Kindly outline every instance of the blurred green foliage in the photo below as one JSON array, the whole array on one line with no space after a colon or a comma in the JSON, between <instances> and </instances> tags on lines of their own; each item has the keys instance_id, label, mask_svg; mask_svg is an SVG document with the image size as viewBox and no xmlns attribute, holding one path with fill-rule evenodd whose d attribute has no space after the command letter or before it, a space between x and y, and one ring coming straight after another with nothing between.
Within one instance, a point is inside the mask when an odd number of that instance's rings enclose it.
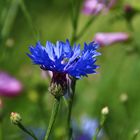
<instances>
[{"instance_id":1,"label":"blurred green foliage","mask_svg":"<svg viewBox=\"0 0 140 140\"><path fill-rule=\"evenodd\" d=\"M40 69L34 65L32 65L29 59L26 55L29 46L39 40L44 44L48 40L55 42L60 39L64 41L71 38L72 31L71 20L71 7L69 1L61 0L42 0L38 1L36 0L24 1L26 7L30 15L33 22L29 21L25 11L24 11L20 5L20 0L0 0L0 14L1 18L0 27L1 34L0 41L0 70L7 72L21 80L24 86L24 90L19 97L9 98L2 97L4 104L4 120L2 125L4 136L4 140L17 140L22 139L23 133L17 128L11 124L9 118L10 112L15 111L21 113L24 124L29 127L41 128L45 129L47 126L52 106L52 96L48 94L46 95L49 83L49 79L44 79L42 78ZM140 84L140 38L139 40L140 32L140 14L138 14L131 20L133 31L132 31L124 18L119 19L117 15L122 10L125 3L131 4L135 7L140 10L140 4L139 0L121 0L117 8L111 11L107 15L103 15L98 16L88 30L78 42L80 43L92 41L95 33L98 32L118 32L122 31L131 33L132 41L125 44L121 43L99 49L102 54L99 58L98 64L100 65L99 73L97 75L93 75L78 81L76 91L76 95L74 103L73 113L72 115L74 119L79 120L82 115L86 114L96 118L100 118L100 111L102 107L109 106L110 112L104 127L108 140L131 140L131 138L135 129L140 129ZM65 103L61 103L59 116L56 122L53 139L64 139L65 133L65 117L66 107L63 107ZM86 16L80 13L78 28L78 33L90 16ZM125 104L120 101L120 96L123 92L128 94L128 100ZM128 52L128 50L132 50L137 45L137 51ZM9 45L9 40L14 42ZM140 136L138 136L136 140L140 140ZM35 31L38 35L33 35ZM33 24L33 29L31 25L31 24ZM2 29L6 27L6 29Z\"/></svg>"}]
</instances>

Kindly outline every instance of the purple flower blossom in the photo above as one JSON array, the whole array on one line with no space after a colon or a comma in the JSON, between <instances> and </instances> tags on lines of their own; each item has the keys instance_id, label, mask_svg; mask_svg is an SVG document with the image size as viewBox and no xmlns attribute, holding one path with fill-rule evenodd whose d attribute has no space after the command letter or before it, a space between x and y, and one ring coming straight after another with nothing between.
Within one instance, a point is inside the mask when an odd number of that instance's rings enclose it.
<instances>
[{"instance_id":1,"label":"purple flower blossom","mask_svg":"<svg viewBox=\"0 0 140 140\"><path fill-rule=\"evenodd\" d=\"M96 73L96 68L100 67L95 64L96 60L96 57L101 54L98 52L97 51L98 47L99 47L97 43L92 42L88 44L86 43L84 43L84 49L82 50L80 49L80 45L73 44L75 45L72 48L68 39L66 42L58 41L57 41L56 45L48 41L47 42L45 47L44 47L38 42L35 47L32 46L28 49L30 49L30 54L26 54L29 56L33 63L40 66L40 68L46 71L51 71L52 73L51 84L49 90L55 97L57 96L61 96L65 94L68 88L68 81L67 77L73 77L79 79L83 76L87 76L88 74L92 74ZM54 93L54 89L58 88L62 90L60 94L55 95Z\"/></svg>"},{"instance_id":2,"label":"purple flower blossom","mask_svg":"<svg viewBox=\"0 0 140 140\"><path fill-rule=\"evenodd\" d=\"M87 15L92 15L90 14L96 15L97 14L103 9L104 5L104 4L98 2L98 0L85 0L83 9L82 10L83 13Z\"/></svg>"},{"instance_id":3,"label":"purple flower blossom","mask_svg":"<svg viewBox=\"0 0 140 140\"><path fill-rule=\"evenodd\" d=\"M128 33L120 32L116 32L112 33L97 33L94 38L95 41L101 45L99 46L106 46L111 45L115 43L127 41L129 38L129 34Z\"/></svg>"},{"instance_id":4,"label":"purple flower blossom","mask_svg":"<svg viewBox=\"0 0 140 140\"><path fill-rule=\"evenodd\" d=\"M12 96L10 97L19 95L20 91L21 93L22 88L22 84L16 79L8 74L4 72L0 71L0 95L3 96Z\"/></svg>"},{"instance_id":5,"label":"purple flower blossom","mask_svg":"<svg viewBox=\"0 0 140 140\"><path fill-rule=\"evenodd\" d=\"M102 10L106 12L115 5L116 1L117 0L108 0L110 1L104 0L86 0L84 1L84 5L82 11L82 12L87 15L95 15L99 14Z\"/></svg>"}]
</instances>

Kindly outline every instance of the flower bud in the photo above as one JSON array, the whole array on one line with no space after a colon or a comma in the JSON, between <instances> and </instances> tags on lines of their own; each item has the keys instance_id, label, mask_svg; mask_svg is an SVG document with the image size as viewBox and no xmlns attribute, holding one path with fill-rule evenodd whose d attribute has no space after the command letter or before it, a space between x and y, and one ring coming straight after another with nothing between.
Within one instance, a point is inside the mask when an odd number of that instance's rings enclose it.
<instances>
[{"instance_id":1,"label":"flower bud","mask_svg":"<svg viewBox=\"0 0 140 140\"><path fill-rule=\"evenodd\" d=\"M49 88L49 92L57 98L63 96L63 90L61 85L56 83L51 83L51 84Z\"/></svg>"},{"instance_id":2,"label":"flower bud","mask_svg":"<svg viewBox=\"0 0 140 140\"><path fill-rule=\"evenodd\" d=\"M15 40L12 38L8 38L6 41L5 45L8 47L13 47L15 43Z\"/></svg>"},{"instance_id":3,"label":"flower bud","mask_svg":"<svg viewBox=\"0 0 140 140\"><path fill-rule=\"evenodd\" d=\"M10 118L11 122L16 125L18 125L21 121L22 119L19 113L13 112L12 111Z\"/></svg>"},{"instance_id":4,"label":"flower bud","mask_svg":"<svg viewBox=\"0 0 140 140\"><path fill-rule=\"evenodd\" d=\"M109 113L109 109L107 105L106 107L102 108L101 113L103 115L108 115Z\"/></svg>"},{"instance_id":5,"label":"flower bud","mask_svg":"<svg viewBox=\"0 0 140 140\"><path fill-rule=\"evenodd\" d=\"M127 4L124 6L124 11L125 13L129 13L130 15L131 11L132 13L134 9L131 5Z\"/></svg>"},{"instance_id":6,"label":"flower bud","mask_svg":"<svg viewBox=\"0 0 140 140\"><path fill-rule=\"evenodd\" d=\"M120 101L123 103L127 102L128 98L128 97L127 93L122 93L120 96Z\"/></svg>"}]
</instances>

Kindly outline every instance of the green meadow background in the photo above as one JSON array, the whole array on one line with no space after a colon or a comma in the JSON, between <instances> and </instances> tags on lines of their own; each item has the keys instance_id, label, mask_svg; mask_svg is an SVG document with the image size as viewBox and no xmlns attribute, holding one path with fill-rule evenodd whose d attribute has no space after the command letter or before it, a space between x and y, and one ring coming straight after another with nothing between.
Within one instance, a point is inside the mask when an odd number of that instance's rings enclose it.
<instances>
[{"instance_id":1,"label":"green meadow background","mask_svg":"<svg viewBox=\"0 0 140 140\"><path fill-rule=\"evenodd\" d=\"M72 31L71 16L71 8L69 0L24 0L25 7L19 6L19 0L0 0L0 71L5 71L20 80L23 84L24 88L20 96L11 98L5 97L1 97L3 101L4 118L2 126L4 135L4 140L24 140L24 133L11 123L9 117L12 111L20 113L24 124L28 127L39 128L45 129L47 127L52 107L53 97L47 92L49 83L49 78L44 79L41 75L41 71L38 66L33 65L25 53L29 52L28 47L35 44L39 39L44 46L47 40L51 41L55 43L58 39L64 41L71 38ZM83 46L83 43L92 41L96 32L129 32L131 39L125 43L118 43L113 45L100 48L99 52L103 53L98 58L97 64L101 66L98 70L98 74L83 78L77 82L76 93L72 115L73 119L78 122L83 115L87 115L91 117L100 119L100 115L101 109L105 106L109 106L109 114L105 123L104 130L106 134L106 140L131 140L135 130L140 129L140 13L136 14L132 19L130 24L127 23L124 17L119 16L123 10L124 4L129 3L137 9L140 10L140 0L120 0L117 6L106 14L102 14L96 17L94 21L87 31L77 42ZM61 140L65 140L66 107L63 101L61 103L60 110L53 132L52 139ZM86 16L81 12L79 16L78 27L78 32L79 32L91 16ZM127 102L123 103L120 100L120 95L124 93L128 94L128 98ZM28 15L26 9L30 13L31 19ZM12 45L7 42L13 40ZM139 135L136 140L140 140L140 135ZM135 46L138 49L135 51ZM132 28L129 27L131 23Z\"/></svg>"}]
</instances>

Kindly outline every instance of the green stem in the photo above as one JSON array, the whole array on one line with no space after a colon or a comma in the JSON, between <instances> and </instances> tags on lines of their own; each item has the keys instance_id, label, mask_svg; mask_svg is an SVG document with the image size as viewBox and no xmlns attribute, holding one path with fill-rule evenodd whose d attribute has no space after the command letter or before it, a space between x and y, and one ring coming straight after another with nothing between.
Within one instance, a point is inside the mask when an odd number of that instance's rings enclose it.
<instances>
[{"instance_id":1,"label":"green stem","mask_svg":"<svg viewBox=\"0 0 140 140\"><path fill-rule=\"evenodd\" d=\"M22 123L19 122L17 125L19 128L29 135L35 140L39 140L38 139L33 132L30 131L23 126Z\"/></svg>"},{"instance_id":2,"label":"green stem","mask_svg":"<svg viewBox=\"0 0 140 140\"><path fill-rule=\"evenodd\" d=\"M78 23L79 15L80 11L79 13L80 9L80 4L78 0L77 1L73 0L71 0L71 9L72 7L71 14L72 26L73 30L72 34L71 43L72 45L77 39L77 31Z\"/></svg>"},{"instance_id":3,"label":"green stem","mask_svg":"<svg viewBox=\"0 0 140 140\"><path fill-rule=\"evenodd\" d=\"M67 126L68 140L71 140L72 134L71 120L71 116L72 112L73 102L75 93L76 79L72 79L72 82L71 87L72 91L70 99L68 103L68 112L67 125Z\"/></svg>"},{"instance_id":4,"label":"green stem","mask_svg":"<svg viewBox=\"0 0 140 140\"><path fill-rule=\"evenodd\" d=\"M22 10L25 17L29 25L33 32L34 38L38 40L38 38L39 38L37 34L38 34L36 28L34 27L32 19L28 11L24 2L24 0L21 0L20 2L21 10Z\"/></svg>"},{"instance_id":5,"label":"green stem","mask_svg":"<svg viewBox=\"0 0 140 140\"><path fill-rule=\"evenodd\" d=\"M72 100L70 100L68 106L68 112L67 125L68 128L67 129L68 133L67 131L68 135L67 133L68 137L68 140L70 140L72 135L71 121L71 117L72 109Z\"/></svg>"},{"instance_id":6,"label":"green stem","mask_svg":"<svg viewBox=\"0 0 140 140\"><path fill-rule=\"evenodd\" d=\"M49 124L46 135L44 140L48 140L52 130L53 126L55 122L58 110L60 102L60 99L56 98L55 98L53 107L50 120L49 123Z\"/></svg>"},{"instance_id":7,"label":"green stem","mask_svg":"<svg viewBox=\"0 0 140 140\"><path fill-rule=\"evenodd\" d=\"M89 27L95 19L95 16L92 16L86 23L83 28L82 28L80 32L77 36L76 40L80 39L85 33L88 29ZM96 16L96 18L97 18L97 17Z\"/></svg>"},{"instance_id":8,"label":"green stem","mask_svg":"<svg viewBox=\"0 0 140 140\"><path fill-rule=\"evenodd\" d=\"M100 125L96 130L95 134L93 138L93 140L97 140L98 135L102 127Z\"/></svg>"},{"instance_id":9,"label":"green stem","mask_svg":"<svg viewBox=\"0 0 140 140\"><path fill-rule=\"evenodd\" d=\"M66 106L67 108L69 106L68 103L67 99L63 96L63 99Z\"/></svg>"},{"instance_id":10,"label":"green stem","mask_svg":"<svg viewBox=\"0 0 140 140\"><path fill-rule=\"evenodd\" d=\"M15 19L18 11L20 0L12 0L11 3L10 7L7 14L6 18L3 24L2 31L1 29L1 34L2 38L6 39L4 38L8 37L9 34L13 25Z\"/></svg>"},{"instance_id":11,"label":"green stem","mask_svg":"<svg viewBox=\"0 0 140 140\"><path fill-rule=\"evenodd\" d=\"M74 44L76 42L77 38L77 32L78 22L80 10L80 4L78 0L77 1L73 0L71 0L71 5L72 11L71 9L72 22L73 34L72 32L71 44ZM68 101L68 105L67 103L68 107L68 111L67 122L67 130L68 140L70 140L72 136L72 131L71 122L71 118L73 103L75 91L76 81L76 79L72 79L71 88L70 99Z\"/></svg>"},{"instance_id":12,"label":"green stem","mask_svg":"<svg viewBox=\"0 0 140 140\"><path fill-rule=\"evenodd\" d=\"M94 135L92 140L97 140L97 138L101 130L102 129L106 119L106 115L102 115L101 118L99 127L96 129L95 135Z\"/></svg>"},{"instance_id":13,"label":"green stem","mask_svg":"<svg viewBox=\"0 0 140 140\"><path fill-rule=\"evenodd\" d=\"M3 140L3 136L2 127L2 121L0 121L0 140Z\"/></svg>"}]
</instances>

